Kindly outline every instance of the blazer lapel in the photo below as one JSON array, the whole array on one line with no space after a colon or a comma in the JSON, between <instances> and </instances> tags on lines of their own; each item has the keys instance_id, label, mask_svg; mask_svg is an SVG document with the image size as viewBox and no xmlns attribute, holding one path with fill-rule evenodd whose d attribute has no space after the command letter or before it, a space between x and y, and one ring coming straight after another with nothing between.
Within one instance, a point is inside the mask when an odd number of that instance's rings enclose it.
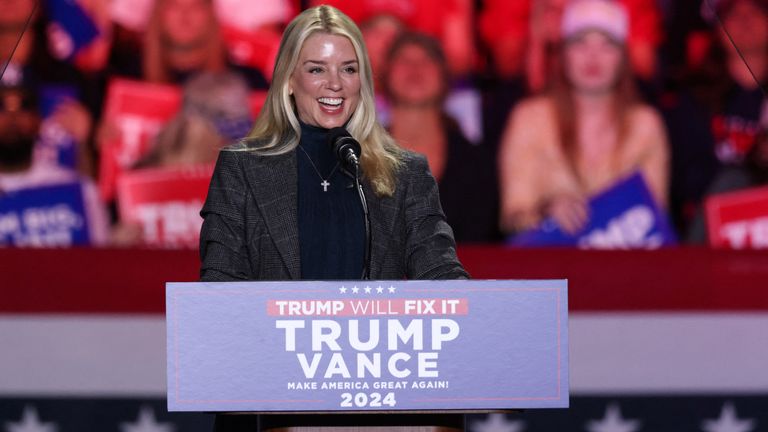
<instances>
[{"instance_id":1,"label":"blazer lapel","mask_svg":"<svg viewBox=\"0 0 768 432\"><path fill-rule=\"evenodd\" d=\"M246 175L257 204L261 212L268 230L288 270L290 277L295 280L300 279L300 257L297 214L297 180L296 153L293 151L282 155L270 156L256 156L246 159L251 162L246 169Z\"/></svg>"}]
</instances>

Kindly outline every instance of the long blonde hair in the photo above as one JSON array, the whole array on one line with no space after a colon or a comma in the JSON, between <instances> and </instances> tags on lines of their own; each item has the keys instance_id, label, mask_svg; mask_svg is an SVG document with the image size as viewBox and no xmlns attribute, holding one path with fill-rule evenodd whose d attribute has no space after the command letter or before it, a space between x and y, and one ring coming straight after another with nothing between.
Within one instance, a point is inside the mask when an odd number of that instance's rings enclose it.
<instances>
[{"instance_id":1,"label":"long blonde hair","mask_svg":"<svg viewBox=\"0 0 768 432\"><path fill-rule=\"evenodd\" d=\"M376 120L372 71L361 32L351 19L333 7L322 5L304 11L290 23L283 34L274 69L273 80L260 114L248 138L245 149L267 156L284 154L294 150L299 142L301 132L293 98L289 93L289 80L297 64L301 48L308 37L317 32L342 36L350 40L357 56L361 83L360 100L346 127L349 132L362 146L361 165L365 176L378 196L390 196L394 193L396 173L402 162L403 151L394 140Z\"/></svg>"},{"instance_id":2,"label":"long blonde hair","mask_svg":"<svg viewBox=\"0 0 768 432\"><path fill-rule=\"evenodd\" d=\"M163 29L162 11L167 5L167 0L155 0L144 38L143 57L143 71L144 79L150 82L167 83L172 81L169 62L169 44ZM215 12L212 0L205 0L204 3L210 14L208 25L211 33L206 39L204 49L206 53L205 61L201 66L200 71L220 72L226 69L226 51L218 19Z\"/></svg>"}]
</instances>

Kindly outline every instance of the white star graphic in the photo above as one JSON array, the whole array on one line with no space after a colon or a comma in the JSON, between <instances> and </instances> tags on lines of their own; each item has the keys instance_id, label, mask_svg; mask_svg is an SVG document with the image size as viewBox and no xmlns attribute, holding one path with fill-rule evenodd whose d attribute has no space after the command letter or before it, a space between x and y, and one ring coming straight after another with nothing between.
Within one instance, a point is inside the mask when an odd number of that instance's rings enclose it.
<instances>
[{"instance_id":1,"label":"white star graphic","mask_svg":"<svg viewBox=\"0 0 768 432\"><path fill-rule=\"evenodd\" d=\"M474 421L470 426L471 432L523 432L525 429L525 422L516 420L508 420L504 414L498 413L490 413L484 421Z\"/></svg>"},{"instance_id":2,"label":"white star graphic","mask_svg":"<svg viewBox=\"0 0 768 432\"><path fill-rule=\"evenodd\" d=\"M347 288L343 286L339 288L340 293L344 294L345 293L347 292Z\"/></svg>"},{"instance_id":3,"label":"white star graphic","mask_svg":"<svg viewBox=\"0 0 768 432\"><path fill-rule=\"evenodd\" d=\"M13 422L6 422L5 427L6 432L56 432L58 428L54 423L45 423L41 422L37 410L32 406L25 406L21 417L19 421L15 423Z\"/></svg>"},{"instance_id":4,"label":"white star graphic","mask_svg":"<svg viewBox=\"0 0 768 432\"><path fill-rule=\"evenodd\" d=\"M618 404L612 402L606 409L604 418L598 421L590 420L585 427L590 432L634 432L639 430L641 422L638 420L629 420L623 418Z\"/></svg>"},{"instance_id":5,"label":"white star graphic","mask_svg":"<svg viewBox=\"0 0 768 432\"><path fill-rule=\"evenodd\" d=\"M376 288L376 292L379 294L383 293L383 291L384 289L380 286Z\"/></svg>"},{"instance_id":6,"label":"white star graphic","mask_svg":"<svg viewBox=\"0 0 768 432\"><path fill-rule=\"evenodd\" d=\"M158 423L152 408L144 405L140 410L137 419L135 423L121 423L120 428L122 432L171 432L175 430L175 427L169 423Z\"/></svg>"},{"instance_id":7,"label":"white star graphic","mask_svg":"<svg viewBox=\"0 0 768 432\"><path fill-rule=\"evenodd\" d=\"M389 289L388 287L389 293L395 293L396 289L394 286L390 286Z\"/></svg>"},{"instance_id":8,"label":"white star graphic","mask_svg":"<svg viewBox=\"0 0 768 432\"><path fill-rule=\"evenodd\" d=\"M719 418L715 420L703 420L701 427L704 432L749 432L753 431L756 422L752 419L748 419L740 420L737 415L736 410L732 403L728 402L723 405Z\"/></svg>"},{"instance_id":9,"label":"white star graphic","mask_svg":"<svg viewBox=\"0 0 768 432\"><path fill-rule=\"evenodd\" d=\"M371 287L367 286L365 288L365 293L371 293Z\"/></svg>"},{"instance_id":10,"label":"white star graphic","mask_svg":"<svg viewBox=\"0 0 768 432\"><path fill-rule=\"evenodd\" d=\"M359 288L356 286L355 285L352 289L352 292L356 294L357 293L359 292Z\"/></svg>"}]
</instances>

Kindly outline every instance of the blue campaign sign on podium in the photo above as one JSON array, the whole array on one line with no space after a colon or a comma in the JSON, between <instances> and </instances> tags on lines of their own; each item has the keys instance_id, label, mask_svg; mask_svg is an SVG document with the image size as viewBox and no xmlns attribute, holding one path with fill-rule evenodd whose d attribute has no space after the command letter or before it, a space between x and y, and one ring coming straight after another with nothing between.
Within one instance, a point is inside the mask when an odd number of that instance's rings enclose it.
<instances>
[{"instance_id":1,"label":"blue campaign sign on podium","mask_svg":"<svg viewBox=\"0 0 768 432\"><path fill-rule=\"evenodd\" d=\"M617 183L612 187L591 198L588 203L590 219L585 227L577 233L569 234L561 230L554 220L550 218L543 221L538 227L510 238L508 244L515 246L540 247L553 246L577 246L583 248L619 249L624 248L645 248L650 249L676 244L676 237L666 215L655 202L641 174L635 173Z\"/></svg>"},{"instance_id":2,"label":"blue campaign sign on podium","mask_svg":"<svg viewBox=\"0 0 768 432\"><path fill-rule=\"evenodd\" d=\"M567 303L567 281L561 280L509 281L405 281L168 283L166 288L168 409L172 411L244 411L267 412L300 411L391 411L460 410L568 407L569 399Z\"/></svg>"}]
</instances>

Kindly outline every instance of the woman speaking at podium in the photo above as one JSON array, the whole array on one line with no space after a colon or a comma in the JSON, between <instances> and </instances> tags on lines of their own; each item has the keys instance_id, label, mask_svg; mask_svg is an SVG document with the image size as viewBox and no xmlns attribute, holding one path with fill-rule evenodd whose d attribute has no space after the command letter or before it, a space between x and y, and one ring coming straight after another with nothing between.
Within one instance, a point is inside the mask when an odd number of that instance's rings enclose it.
<instances>
[{"instance_id":1,"label":"woman speaking at podium","mask_svg":"<svg viewBox=\"0 0 768 432\"><path fill-rule=\"evenodd\" d=\"M202 281L229 281L260 280L449 279L469 277L456 257L454 237L442 211L435 181L424 157L401 149L376 120L371 66L359 28L345 15L330 6L320 6L303 11L288 26L282 38L271 85L258 120L248 137L220 152L201 214L204 219L200 237L201 273ZM253 420L235 416L217 416L216 430L248 430Z\"/></svg>"},{"instance_id":2,"label":"woman speaking at podium","mask_svg":"<svg viewBox=\"0 0 768 432\"><path fill-rule=\"evenodd\" d=\"M270 89L260 115L249 137L221 151L201 214L204 219L200 242L202 281L281 280L427 279L448 279L469 277L456 257L454 237L441 208L437 186L424 157L401 149L376 120L371 66L360 31L346 15L327 5L305 10L290 23L282 37ZM358 147L359 170L344 151ZM359 187L355 179L355 170L359 175Z\"/></svg>"}]
</instances>

